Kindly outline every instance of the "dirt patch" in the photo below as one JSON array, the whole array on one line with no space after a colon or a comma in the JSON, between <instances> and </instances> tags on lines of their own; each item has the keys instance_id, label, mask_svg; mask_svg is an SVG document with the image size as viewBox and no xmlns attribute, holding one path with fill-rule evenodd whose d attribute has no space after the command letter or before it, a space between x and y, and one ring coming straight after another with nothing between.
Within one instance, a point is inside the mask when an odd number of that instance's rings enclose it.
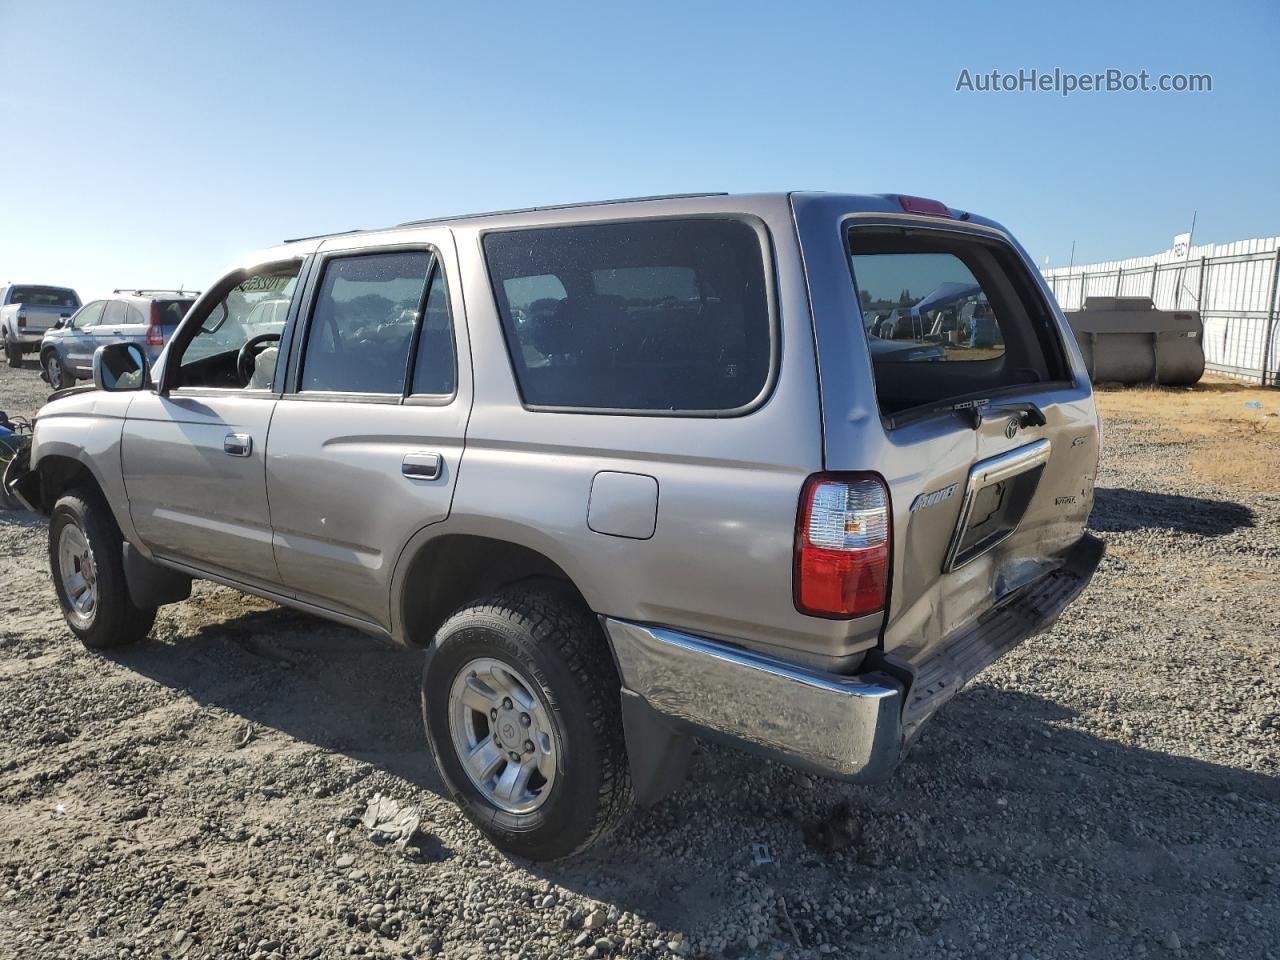
<instances>
[{"instance_id":1,"label":"dirt patch","mask_svg":"<svg viewBox=\"0 0 1280 960\"><path fill-rule=\"evenodd\" d=\"M1123 423L1147 427L1149 442L1182 447L1191 472L1214 485L1257 491L1280 491L1280 389L1253 386L1223 377L1208 376L1193 387L1120 386L1104 384L1097 386L1096 401L1106 424Z\"/></svg>"}]
</instances>

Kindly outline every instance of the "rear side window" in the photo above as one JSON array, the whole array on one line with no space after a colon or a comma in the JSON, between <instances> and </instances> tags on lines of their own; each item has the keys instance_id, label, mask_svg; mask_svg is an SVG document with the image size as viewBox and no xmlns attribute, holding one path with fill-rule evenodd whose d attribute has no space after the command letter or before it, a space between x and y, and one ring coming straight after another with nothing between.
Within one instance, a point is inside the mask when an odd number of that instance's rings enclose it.
<instances>
[{"instance_id":1,"label":"rear side window","mask_svg":"<svg viewBox=\"0 0 1280 960\"><path fill-rule=\"evenodd\" d=\"M307 333L300 384L302 391L403 395L412 342L432 260L426 251L400 251L332 259L326 264Z\"/></svg>"},{"instance_id":2,"label":"rear side window","mask_svg":"<svg viewBox=\"0 0 1280 960\"><path fill-rule=\"evenodd\" d=\"M490 233L484 239L485 252L518 385L525 403L537 407L601 409L644 412L713 413L739 410L751 404L767 387L773 356L773 331L760 238L753 227L739 220L700 218L583 225Z\"/></svg>"},{"instance_id":3,"label":"rear side window","mask_svg":"<svg viewBox=\"0 0 1280 960\"><path fill-rule=\"evenodd\" d=\"M1045 307L1025 275L1025 268L1002 244L956 233L865 227L849 232L849 256L881 408L889 414L919 407L925 408L1008 388L1060 379L1064 376L1061 344Z\"/></svg>"}]
</instances>

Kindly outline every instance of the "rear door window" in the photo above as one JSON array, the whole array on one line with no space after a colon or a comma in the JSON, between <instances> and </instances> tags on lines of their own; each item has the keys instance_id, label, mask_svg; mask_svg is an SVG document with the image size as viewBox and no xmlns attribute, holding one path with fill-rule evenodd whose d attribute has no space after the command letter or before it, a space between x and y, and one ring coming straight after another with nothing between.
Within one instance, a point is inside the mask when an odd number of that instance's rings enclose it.
<instances>
[{"instance_id":1,"label":"rear door window","mask_svg":"<svg viewBox=\"0 0 1280 960\"><path fill-rule=\"evenodd\" d=\"M108 302L102 318L101 325L106 326L123 325L129 322L127 307L123 301L114 300Z\"/></svg>"},{"instance_id":2,"label":"rear door window","mask_svg":"<svg viewBox=\"0 0 1280 960\"><path fill-rule=\"evenodd\" d=\"M564 226L489 233L484 238L485 253L518 385L524 402L531 407L706 414L741 411L761 396L768 383L774 356L774 334L760 236L747 222L732 219L694 218Z\"/></svg>"},{"instance_id":3,"label":"rear door window","mask_svg":"<svg viewBox=\"0 0 1280 960\"><path fill-rule=\"evenodd\" d=\"M954 233L864 227L850 231L848 251L882 411L890 414L962 400L1015 387L1061 379L1065 369L1061 343L1044 301L1037 295L1016 258L998 243Z\"/></svg>"},{"instance_id":4,"label":"rear door window","mask_svg":"<svg viewBox=\"0 0 1280 960\"><path fill-rule=\"evenodd\" d=\"M398 251L330 259L325 266L308 329L299 390L401 396L405 387L409 356L432 260L427 251Z\"/></svg>"},{"instance_id":5,"label":"rear door window","mask_svg":"<svg viewBox=\"0 0 1280 960\"><path fill-rule=\"evenodd\" d=\"M414 395L439 396L453 395L456 388L456 358L452 320L448 302L446 279L438 261L433 270L423 312L423 318L414 360L414 373L410 392Z\"/></svg>"}]
</instances>

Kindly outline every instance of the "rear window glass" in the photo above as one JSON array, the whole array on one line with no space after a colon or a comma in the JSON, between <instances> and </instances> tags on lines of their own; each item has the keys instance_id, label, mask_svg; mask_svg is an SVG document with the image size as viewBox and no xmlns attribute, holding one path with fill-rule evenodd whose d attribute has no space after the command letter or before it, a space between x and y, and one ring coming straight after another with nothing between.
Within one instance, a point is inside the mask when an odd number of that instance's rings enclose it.
<instances>
[{"instance_id":1,"label":"rear window glass","mask_svg":"<svg viewBox=\"0 0 1280 960\"><path fill-rule=\"evenodd\" d=\"M771 368L773 338L762 251L756 230L739 220L700 218L583 225L490 233L483 241L520 392L530 406L691 413L729 411L748 406L765 388Z\"/></svg>"},{"instance_id":2,"label":"rear window glass","mask_svg":"<svg viewBox=\"0 0 1280 960\"><path fill-rule=\"evenodd\" d=\"M169 301L157 301L155 305L161 324L165 326L175 326L180 322L195 301L189 300L171 300Z\"/></svg>"},{"instance_id":3,"label":"rear window glass","mask_svg":"<svg viewBox=\"0 0 1280 960\"><path fill-rule=\"evenodd\" d=\"M64 288L25 285L13 287L9 297L9 303L74 309L80 307L80 301L76 293L72 290Z\"/></svg>"},{"instance_id":4,"label":"rear window glass","mask_svg":"<svg viewBox=\"0 0 1280 960\"><path fill-rule=\"evenodd\" d=\"M850 262L881 407L887 413L938 405L1012 387L1059 379L1064 375L1060 340L1043 304L1033 290L1018 259L999 244L957 234L893 229L863 228L849 232Z\"/></svg>"}]
</instances>

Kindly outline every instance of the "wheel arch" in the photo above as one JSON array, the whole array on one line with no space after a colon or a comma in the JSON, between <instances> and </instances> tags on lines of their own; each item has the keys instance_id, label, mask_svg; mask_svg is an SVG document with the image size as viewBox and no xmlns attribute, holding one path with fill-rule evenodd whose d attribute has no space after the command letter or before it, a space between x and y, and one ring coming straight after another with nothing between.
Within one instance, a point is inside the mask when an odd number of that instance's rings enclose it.
<instances>
[{"instance_id":1,"label":"wheel arch","mask_svg":"<svg viewBox=\"0 0 1280 960\"><path fill-rule=\"evenodd\" d=\"M565 590L588 610L595 610L580 581L546 551L511 537L453 530L435 532L430 527L407 545L398 563L392 586L392 633L402 644L429 646L439 626L462 605L516 583L541 581L556 589ZM601 630L601 643L608 643Z\"/></svg>"},{"instance_id":2,"label":"wheel arch","mask_svg":"<svg viewBox=\"0 0 1280 960\"><path fill-rule=\"evenodd\" d=\"M126 540L138 546L127 504L110 495L111 488L92 459L82 455L83 451L73 447L64 449L62 444L41 443L39 458L30 471L37 477L37 484L25 483L23 492L41 514L48 516L60 496L73 487L84 486L95 490L107 505ZM29 497L34 488L36 499ZM149 551L142 552L149 557Z\"/></svg>"}]
</instances>

